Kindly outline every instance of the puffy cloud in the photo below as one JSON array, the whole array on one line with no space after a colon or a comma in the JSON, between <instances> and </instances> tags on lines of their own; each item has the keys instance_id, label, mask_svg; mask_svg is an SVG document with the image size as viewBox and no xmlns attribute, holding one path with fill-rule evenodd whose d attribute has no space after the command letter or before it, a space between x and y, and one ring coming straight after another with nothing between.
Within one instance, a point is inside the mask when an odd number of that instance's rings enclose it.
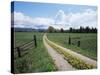
<instances>
[{"instance_id":1,"label":"puffy cloud","mask_svg":"<svg viewBox=\"0 0 100 75\"><path fill-rule=\"evenodd\" d=\"M39 25L43 24L41 25L49 25L54 23L54 20L49 18L45 18L37 17L39 18L34 18L33 20L33 24Z\"/></svg>"},{"instance_id":2,"label":"puffy cloud","mask_svg":"<svg viewBox=\"0 0 100 75\"><path fill-rule=\"evenodd\" d=\"M82 26L86 27L87 26L93 27L97 27L97 12L90 9L87 9L86 11L79 13L73 14L75 13L69 14L71 15L70 22L73 26L77 27Z\"/></svg>"},{"instance_id":3,"label":"puffy cloud","mask_svg":"<svg viewBox=\"0 0 100 75\"><path fill-rule=\"evenodd\" d=\"M32 18L28 17L30 16L25 16L23 13L19 12L15 12L11 14L14 14L14 26L17 27L28 27L29 25L29 28L31 24L32 26Z\"/></svg>"},{"instance_id":4,"label":"puffy cloud","mask_svg":"<svg viewBox=\"0 0 100 75\"><path fill-rule=\"evenodd\" d=\"M40 17L32 18L23 14L24 13L18 12L14 12L13 14L12 12L12 16L14 13L14 27L20 27L24 28L22 27L31 28L38 28L36 29L41 28L47 28L49 26L47 25L54 24L54 20L50 18L44 18ZM13 17L12 20L13 22Z\"/></svg>"},{"instance_id":5,"label":"puffy cloud","mask_svg":"<svg viewBox=\"0 0 100 75\"><path fill-rule=\"evenodd\" d=\"M65 11L59 10L56 15L55 18L55 23L58 24L62 24L66 22L66 16L64 12Z\"/></svg>"},{"instance_id":6,"label":"puffy cloud","mask_svg":"<svg viewBox=\"0 0 100 75\"><path fill-rule=\"evenodd\" d=\"M14 12L14 26L17 27L23 27L32 28L36 28L39 29L37 28L45 29L49 27L47 26L52 26L59 29L61 28L68 29L70 27L72 27L77 28L81 26L86 27L86 26L93 27L97 27L97 11L95 11L91 9L86 9L85 11L81 12L74 13L72 12L65 14L66 13L62 10L59 10L55 16L54 18L50 18L38 17L34 18L27 16L20 12ZM12 20L13 22L13 17Z\"/></svg>"},{"instance_id":7,"label":"puffy cloud","mask_svg":"<svg viewBox=\"0 0 100 75\"><path fill-rule=\"evenodd\" d=\"M81 26L86 27L86 26L93 27L97 27L97 12L93 10L89 9L85 10L84 12L72 13L65 14L63 10L59 10L56 16L55 20L56 24L61 24L63 28L68 29L70 27L72 27L77 28Z\"/></svg>"}]
</instances>

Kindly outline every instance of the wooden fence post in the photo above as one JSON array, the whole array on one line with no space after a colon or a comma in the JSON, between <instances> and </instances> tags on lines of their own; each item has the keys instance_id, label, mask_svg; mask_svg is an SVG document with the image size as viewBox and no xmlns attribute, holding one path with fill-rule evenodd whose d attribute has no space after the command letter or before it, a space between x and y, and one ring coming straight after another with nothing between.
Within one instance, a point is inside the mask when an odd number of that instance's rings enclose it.
<instances>
[{"instance_id":1,"label":"wooden fence post","mask_svg":"<svg viewBox=\"0 0 100 75\"><path fill-rule=\"evenodd\" d=\"M80 41L78 41L78 47L80 47Z\"/></svg>"},{"instance_id":2,"label":"wooden fence post","mask_svg":"<svg viewBox=\"0 0 100 75\"><path fill-rule=\"evenodd\" d=\"M69 35L68 45L69 44L70 46L71 43L71 39Z\"/></svg>"},{"instance_id":3,"label":"wooden fence post","mask_svg":"<svg viewBox=\"0 0 100 75\"><path fill-rule=\"evenodd\" d=\"M34 35L34 42L36 48L37 46L37 44L36 35Z\"/></svg>"},{"instance_id":4,"label":"wooden fence post","mask_svg":"<svg viewBox=\"0 0 100 75\"><path fill-rule=\"evenodd\" d=\"M20 48L18 47L17 47L18 57L22 57L21 56Z\"/></svg>"}]
</instances>

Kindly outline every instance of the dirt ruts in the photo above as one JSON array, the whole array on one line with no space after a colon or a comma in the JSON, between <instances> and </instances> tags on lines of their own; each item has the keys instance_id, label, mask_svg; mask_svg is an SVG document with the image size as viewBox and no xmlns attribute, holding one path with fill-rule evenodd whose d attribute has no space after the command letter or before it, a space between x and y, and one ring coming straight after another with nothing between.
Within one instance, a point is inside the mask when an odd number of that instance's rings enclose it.
<instances>
[{"instance_id":1,"label":"dirt ruts","mask_svg":"<svg viewBox=\"0 0 100 75\"><path fill-rule=\"evenodd\" d=\"M63 47L49 40L48 39L46 35L47 34L44 34L43 39L44 44L48 51L48 52L51 56L55 62L55 63L57 66L59 70L75 70L75 68L74 68L64 59L62 55L57 52L56 51L56 50L49 45L48 44L46 40L47 40L61 49L62 49L67 52L76 57L84 61L85 63L93 65L96 67L97 67L97 61L96 61L92 59L82 55L71 50Z\"/></svg>"},{"instance_id":2,"label":"dirt ruts","mask_svg":"<svg viewBox=\"0 0 100 75\"><path fill-rule=\"evenodd\" d=\"M74 70L76 69L71 66L73 65L71 65L64 59L62 55L60 55L57 51L56 53L56 49L55 51L51 46L49 46L45 39L46 36L44 34L43 38L43 42L48 52L54 61L54 62L57 67L59 71L66 71L70 70Z\"/></svg>"}]
</instances>

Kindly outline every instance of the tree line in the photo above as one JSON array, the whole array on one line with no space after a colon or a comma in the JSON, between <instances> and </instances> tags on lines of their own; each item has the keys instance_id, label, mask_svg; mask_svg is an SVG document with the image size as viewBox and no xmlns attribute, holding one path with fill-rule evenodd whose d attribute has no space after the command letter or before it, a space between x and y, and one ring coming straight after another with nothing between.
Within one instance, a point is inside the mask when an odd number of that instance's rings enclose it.
<instances>
[{"instance_id":1,"label":"tree line","mask_svg":"<svg viewBox=\"0 0 100 75\"><path fill-rule=\"evenodd\" d=\"M92 28L94 27L90 28L89 26L85 27L79 26L81 27L76 29L71 27L70 28L66 30L62 29L64 28L58 29L53 28L55 27L49 26L46 32L53 33L60 33L58 32L64 33L68 33L66 32L71 33L97 33L97 28Z\"/></svg>"},{"instance_id":2,"label":"tree line","mask_svg":"<svg viewBox=\"0 0 100 75\"><path fill-rule=\"evenodd\" d=\"M59 29L54 28L53 26L49 26L48 29L40 29L26 28L11 28L14 29L15 32L43 32L56 33L97 33L97 28L92 28L94 27L90 28L89 26L85 27L79 26L81 27L76 29L71 27L68 29L64 30L63 28Z\"/></svg>"}]
</instances>

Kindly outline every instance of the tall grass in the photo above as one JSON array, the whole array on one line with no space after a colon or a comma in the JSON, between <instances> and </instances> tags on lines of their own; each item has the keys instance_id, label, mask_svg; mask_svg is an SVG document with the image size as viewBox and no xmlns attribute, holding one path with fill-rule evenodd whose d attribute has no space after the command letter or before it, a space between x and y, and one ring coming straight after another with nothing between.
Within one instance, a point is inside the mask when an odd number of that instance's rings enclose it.
<instances>
[{"instance_id":1,"label":"tall grass","mask_svg":"<svg viewBox=\"0 0 100 75\"><path fill-rule=\"evenodd\" d=\"M40 33L28 32L15 32L15 40L17 40L20 42L16 42L16 45L22 43L27 42L33 39L33 35L36 35L37 39L37 47L35 48L30 49L25 52L27 53L23 53L22 57L20 58L16 58L14 61L14 69L15 73L23 73L38 72L45 72L52 71L56 71L57 69L52 59L49 55L43 44L43 42L42 37L44 33Z\"/></svg>"},{"instance_id":2,"label":"tall grass","mask_svg":"<svg viewBox=\"0 0 100 75\"><path fill-rule=\"evenodd\" d=\"M86 63L82 60L74 56L68 52L63 50L63 49L56 45L52 42L50 41L45 37L45 39L50 46L52 46L55 50L61 54L63 54L65 59L74 67L77 69L92 69L97 67L93 64L88 64Z\"/></svg>"},{"instance_id":3,"label":"tall grass","mask_svg":"<svg viewBox=\"0 0 100 75\"><path fill-rule=\"evenodd\" d=\"M97 60L97 34L95 33L69 33L71 34L67 33L48 33L47 35L50 40L66 48L68 48L76 52L84 55L95 60ZM68 44L68 39L70 35L71 39L71 45ZM80 47L77 46L77 42L79 39L80 43Z\"/></svg>"}]
</instances>

